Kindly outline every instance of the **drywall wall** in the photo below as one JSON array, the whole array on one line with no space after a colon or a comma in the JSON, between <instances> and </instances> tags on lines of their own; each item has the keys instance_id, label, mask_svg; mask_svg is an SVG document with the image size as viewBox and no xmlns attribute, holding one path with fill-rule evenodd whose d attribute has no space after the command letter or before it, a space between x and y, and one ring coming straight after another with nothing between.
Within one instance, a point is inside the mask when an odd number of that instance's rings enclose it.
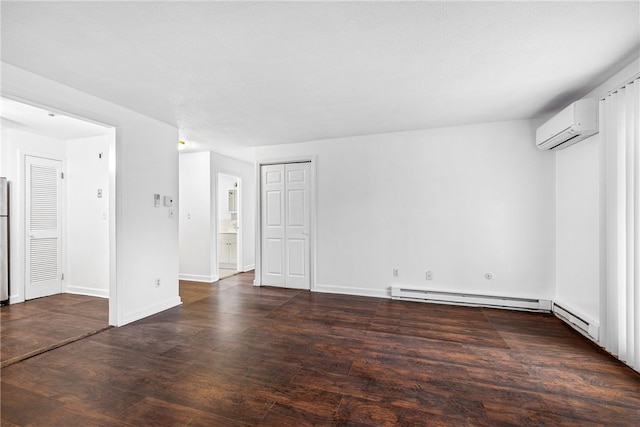
<instances>
[{"instance_id":1,"label":"drywall wall","mask_svg":"<svg viewBox=\"0 0 640 427\"><path fill-rule=\"evenodd\" d=\"M602 192L604 179L601 139L600 133L566 149L556 151L557 183L557 206L556 217L557 241L556 302L592 323L598 326L600 317L600 294L605 261L600 243L602 235L600 214L604 206L605 200ZM598 100L609 92L624 84L631 77L640 72L640 59L636 59L584 97Z\"/></svg>"},{"instance_id":2,"label":"drywall wall","mask_svg":"<svg viewBox=\"0 0 640 427\"><path fill-rule=\"evenodd\" d=\"M71 140L67 141L67 162L65 179L67 191L67 225L66 229L67 267L65 271L64 285L66 292L103 297L109 297L109 161L108 157L109 147L109 135Z\"/></svg>"},{"instance_id":3,"label":"drywall wall","mask_svg":"<svg viewBox=\"0 0 640 427\"><path fill-rule=\"evenodd\" d=\"M7 177L10 182L11 190L10 232L11 244L10 248L11 254L11 281L10 300L11 304L25 301L25 223L24 219L25 195L24 187L25 167L25 156L32 156L61 160L63 171L66 167L66 159L67 153L66 144L64 140L13 129L3 129L2 134L2 153L0 175ZM66 229L66 189L63 184L61 191L62 203L62 228ZM63 247L61 264L63 267L66 263L65 251ZM62 244L65 245L65 239L63 235Z\"/></svg>"},{"instance_id":4,"label":"drywall wall","mask_svg":"<svg viewBox=\"0 0 640 427\"><path fill-rule=\"evenodd\" d=\"M391 284L419 285L432 289L520 297L550 298L554 295L555 253L555 155L535 149L533 124L525 120L309 142L256 148L257 162L315 157L316 179L316 231L312 237L316 261L313 289L317 291L338 292L388 297ZM426 271L432 271L433 280L425 280ZM392 277L393 268L399 269L399 278ZM492 273L492 280L485 279L485 273Z\"/></svg>"},{"instance_id":5,"label":"drywall wall","mask_svg":"<svg viewBox=\"0 0 640 427\"><path fill-rule=\"evenodd\" d=\"M212 197L210 159L209 152L179 154L179 178L180 212L179 210L180 279L207 282L212 282L218 279L215 264L215 253L213 249L215 242L215 229L212 218Z\"/></svg>"},{"instance_id":6,"label":"drywall wall","mask_svg":"<svg viewBox=\"0 0 640 427\"><path fill-rule=\"evenodd\" d=\"M599 165L599 139L596 135L570 147L556 152L557 178L556 245L556 293L554 301L587 321L597 324L599 317L599 183L600 176Z\"/></svg>"},{"instance_id":7,"label":"drywall wall","mask_svg":"<svg viewBox=\"0 0 640 427\"><path fill-rule=\"evenodd\" d=\"M178 224L177 215L170 216L170 210L177 210L178 176L177 128L77 90L2 62L0 94L5 97L43 106L49 109L116 127L116 143L109 156L115 156L115 169L110 171L110 179L115 179L115 204L116 208L115 229L115 260L110 261L110 295L116 299L110 298L110 325L123 325L179 304L178 285ZM154 207L153 198L154 193L174 197L175 207Z\"/></svg>"},{"instance_id":8,"label":"drywall wall","mask_svg":"<svg viewBox=\"0 0 640 427\"><path fill-rule=\"evenodd\" d=\"M249 271L255 267L255 173L253 165L212 152L180 153L180 279L209 282L218 281L217 226L216 221L220 200L227 201L227 193L218 194L218 180L219 174L238 177L240 181L240 193L239 197L240 211L238 218L240 255L239 259L241 271Z\"/></svg>"}]
</instances>

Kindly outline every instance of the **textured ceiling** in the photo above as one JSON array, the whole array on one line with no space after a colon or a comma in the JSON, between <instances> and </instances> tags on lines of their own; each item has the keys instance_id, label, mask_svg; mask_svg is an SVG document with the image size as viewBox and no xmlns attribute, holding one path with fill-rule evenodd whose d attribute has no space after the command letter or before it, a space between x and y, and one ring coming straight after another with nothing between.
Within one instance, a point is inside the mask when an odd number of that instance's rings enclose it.
<instances>
[{"instance_id":1,"label":"textured ceiling","mask_svg":"<svg viewBox=\"0 0 640 427\"><path fill-rule=\"evenodd\" d=\"M533 117L552 112L586 93L640 54L640 2L184 2L2 2L1 60L179 127L181 136L197 147L208 147L232 155L244 147Z\"/></svg>"}]
</instances>

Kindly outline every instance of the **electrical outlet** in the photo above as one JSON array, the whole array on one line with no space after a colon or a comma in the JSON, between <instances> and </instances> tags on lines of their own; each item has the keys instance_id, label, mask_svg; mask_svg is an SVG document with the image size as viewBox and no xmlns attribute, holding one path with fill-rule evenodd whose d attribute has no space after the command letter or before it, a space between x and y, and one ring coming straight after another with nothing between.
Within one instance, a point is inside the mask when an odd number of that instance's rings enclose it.
<instances>
[{"instance_id":1,"label":"electrical outlet","mask_svg":"<svg viewBox=\"0 0 640 427\"><path fill-rule=\"evenodd\" d=\"M158 288L159 288L161 284L160 279L156 279L155 282L155 287Z\"/></svg>"},{"instance_id":2,"label":"electrical outlet","mask_svg":"<svg viewBox=\"0 0 640 427\"><path fill-rule=\"evenodd\" d=\"M399 273L398 275L398 270L399 269L395 268L393 270L393 277L398 277Z\"/></svg>"},{"instance_id":3,"label":"electrical outlet","mask_svg":"<svg viewBox=\"0 0 640 427\"><path fill-rule=\"evenodd\" d=\"M433 273L431 271L427 271L426 274L426 280L433 280Z\"/></svg>"},{"instance_id":4,"label":"electrical outlet","mask_svg":"<svg viewBox=\"0 0 640 427\"><path fill-rule=\"evenodd\" d=\"M488 280L492 280L493 277L491 273L486 273L484 276L485 279Z\"/></svg>"}]
</instances>

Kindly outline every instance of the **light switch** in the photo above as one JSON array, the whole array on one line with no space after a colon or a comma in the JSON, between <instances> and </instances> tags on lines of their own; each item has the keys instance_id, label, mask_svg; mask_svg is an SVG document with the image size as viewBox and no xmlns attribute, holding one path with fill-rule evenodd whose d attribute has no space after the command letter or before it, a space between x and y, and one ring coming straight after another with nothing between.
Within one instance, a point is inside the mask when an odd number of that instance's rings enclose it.
<instances>
[{"instance_id":1,"label":"light switch","mask_svg":"<svg viewBox=\"0 0 640 427\"><path fill-rule=\"evenodd\" d=\"M98 198L102 198L102 189L98 189L97 192L97 196Z\"/></svg>"},{"instance_id":2,"label":"light switch","mask_svg":"<svg viewBox=\"0 0 640 427\"><path fill-rule=\"evenodd\" d=\"M155 207L159 207L160 205L160 194L156 193L154 195L154 205Z\"/></svg>"}]
</instances>

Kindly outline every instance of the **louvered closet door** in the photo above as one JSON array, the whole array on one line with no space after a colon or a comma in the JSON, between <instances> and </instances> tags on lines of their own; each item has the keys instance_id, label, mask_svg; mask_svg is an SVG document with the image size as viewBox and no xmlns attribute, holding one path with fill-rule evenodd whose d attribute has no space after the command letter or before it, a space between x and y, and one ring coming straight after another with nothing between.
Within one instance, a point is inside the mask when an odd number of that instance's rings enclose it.
<instances>
[{"instance_id":1,"label":"louvered closet door","mask_svg":"<svg viewBox=\"0 0 640 427\"><path fill-rule=\"evenodd\" d=\"M62 289L61 270L61 161L27 156L25 164L25 210L26 252L25 256L26 264L26 300L61 293Z\"/></svg>"}]
</instances>

